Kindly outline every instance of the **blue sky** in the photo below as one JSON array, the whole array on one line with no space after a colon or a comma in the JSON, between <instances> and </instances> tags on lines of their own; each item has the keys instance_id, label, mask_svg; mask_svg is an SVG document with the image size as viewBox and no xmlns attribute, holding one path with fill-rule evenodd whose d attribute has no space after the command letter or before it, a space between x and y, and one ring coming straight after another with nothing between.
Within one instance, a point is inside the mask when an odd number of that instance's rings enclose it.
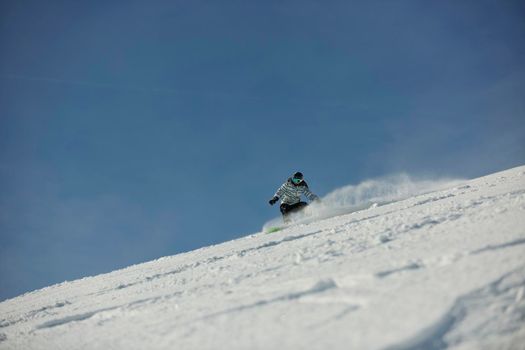
<instances>
[{"instance_id":1,"label":"blue sky","mask_svg":"<svg viewBox=\"0 0 525 350\"><path fill-rule=\"evenodd\" d=\"M336 188L370 178L403 171L416 175L474 177L525 163L525 7L521 1L153 1L1 1L0 5L0 281L0 300L54 283L94 274L220 242L258 231L264 222L278 214L267 202L279 185L294 171L303 171L313 191L321 196Z\"/></svg>"}]
</instances>

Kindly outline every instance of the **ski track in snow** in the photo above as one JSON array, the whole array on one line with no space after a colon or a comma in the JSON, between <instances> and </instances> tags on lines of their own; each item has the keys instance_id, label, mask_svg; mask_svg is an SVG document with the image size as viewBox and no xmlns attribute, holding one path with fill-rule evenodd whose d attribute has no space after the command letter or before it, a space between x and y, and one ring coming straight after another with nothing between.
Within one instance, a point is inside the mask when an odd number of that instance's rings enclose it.
<instances>
[{"instance_id":1,"label":"ski track in snow","mask_svg":"<svg viewBox=\"0 0 525 350\"><path fill-rule=\"evenodd\" d=\"M52 286L0 303L0 349L44 349L57 348L90 349L108 348L123 349L218 349L265 349L273 347L291 349L385 349L394 350L427 349L524 349L525 340L525 166L461 183L449 188L310 223L304 222L271 234L259 233L221 244L133 266L106 274Z\"/></svg>"},{"instance_id":2,"label":"ski track in snow","mask_svg":"<svg viewBox=\"0 0 525 350\"><path fill-rule=\"evenodd\" d=\"M466 340L474 342L477 346L482 347L481 343L491 337L496 337L502 333L518 331L522 328L525 315L525 301L523 297L525 285L525 265L515 270L506 274L484 287L459 297L451 308L435 323L401 344L389 347L385 350L439 350L449 348ZM494 310L510 314L505 320L496 312L487 319L483 314L486 304L495 304L502 310ZM475 326L467 325L468 321L473 322ZM467 329L462 332L457 331L462 327ZM477 334L472 334L473 327ZM494 348L500 347L494 343ZM518 344L523 347L525 343Z\"/></svg>"}]
</instances>

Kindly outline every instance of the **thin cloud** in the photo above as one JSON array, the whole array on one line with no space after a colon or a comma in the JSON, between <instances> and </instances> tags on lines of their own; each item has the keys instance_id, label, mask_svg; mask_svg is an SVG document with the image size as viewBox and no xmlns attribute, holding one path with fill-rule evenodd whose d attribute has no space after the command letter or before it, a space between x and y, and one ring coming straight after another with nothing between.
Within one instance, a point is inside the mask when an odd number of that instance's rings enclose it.
<instances>
[{"instance_id":1,"label":"thin cloud","mask_svg":"<svg viewBox=\"0 0 525 350\"><path fill-rule=\"evenodd\" d=\"M54 78L44 77L31 77L19 75L6 75L0 78L2 79L17 80L39 82L45 82L49 83L58 84L72 85L84 87L95 88L111 89L118 90L124 90L136 92L146 92L150 93L153 92L173 94L181 94L189 92L184 90L165 88L145 87L141 87L129 85L124 85L103 83L87 81L77 80L70 80Z\"/></svg>"}]
</instances>

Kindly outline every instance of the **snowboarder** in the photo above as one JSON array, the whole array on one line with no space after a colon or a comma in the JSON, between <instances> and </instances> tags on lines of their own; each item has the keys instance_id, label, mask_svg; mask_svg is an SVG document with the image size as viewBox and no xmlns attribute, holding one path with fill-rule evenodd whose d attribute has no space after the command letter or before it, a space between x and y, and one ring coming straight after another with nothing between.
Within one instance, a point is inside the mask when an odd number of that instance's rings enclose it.
<instances>
[{"instance_id":1,"label":"snowboarder","mask_svg":"<svg viewBox=\"0 0 525 350\"><path fill-rule=\"evenodd\" d=\"M274 196L269 202L270 205L274 205L281 198L280 212L282 213L284 222L286 223L290 222L289 214L296 212L308 205L306 202L301 201L301 195L305 195L310 201L316 201L320 199L310 191L306 182L303 178L303 174L300 172L296 172L293 176L288 179L277 191Z\"/></svg>"}]
</instances>

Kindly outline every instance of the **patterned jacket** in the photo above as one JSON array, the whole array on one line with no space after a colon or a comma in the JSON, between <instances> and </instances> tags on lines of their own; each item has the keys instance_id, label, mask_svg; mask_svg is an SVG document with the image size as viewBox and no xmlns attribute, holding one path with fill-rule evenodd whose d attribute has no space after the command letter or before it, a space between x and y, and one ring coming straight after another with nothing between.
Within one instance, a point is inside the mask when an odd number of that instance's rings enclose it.
<instances>
[{"instance_id":1,"label":"patterned jacket","mask_svg":"<svg viewBox=\"0 0 525 350\"><path fill-rule=\"evenodd\" d=\"M300 183L295 185L290 177L284 184L280 186L280 187L275 194L275 196L282 200L281 201L282 204L287 204L291 205L300 202L301 198L301 195L304 195L311 201L318 199L318 197L310 191L307 184L304 180Z\"/></svg>"}]
</instances>

